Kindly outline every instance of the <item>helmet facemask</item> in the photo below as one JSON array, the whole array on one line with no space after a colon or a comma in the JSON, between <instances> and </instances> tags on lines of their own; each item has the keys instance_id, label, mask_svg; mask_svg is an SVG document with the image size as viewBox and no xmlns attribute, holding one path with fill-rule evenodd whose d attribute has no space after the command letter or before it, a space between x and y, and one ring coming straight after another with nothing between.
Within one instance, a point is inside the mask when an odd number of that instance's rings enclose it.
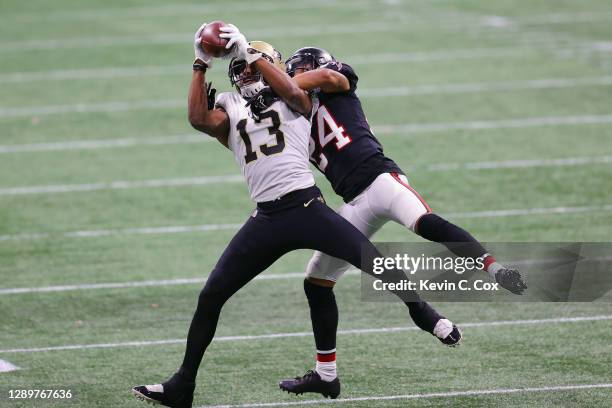
<instances>
[{"instance_id":1,"label":"helmet facemask","mask_svg":"<svg viewBox=\"0 0 612 408\"><path fill-rule=\"evenodd\" d=\"M304 55L296 55L287 60L285 64L286 64L287 74L291 77L295 76L297 70L309 71L319 67L319 65L316 60L315 56L310 54L306 54Z\"/></svg>"},{"instance_id":2,"label":"helmet facemask","mask_svg":"<svg viewBox=\"0 0 612 408\"><path fill-rule=\"evenodd\" d=\"M252 69L250 74L246 74L247 68L247 64L245 60L232 59L229 65L229 73L231 84L236 87L240 94L246 99L251 98L264 88L265 84L261 73Z\"/></svg>"},{"instance_id":3,"label":"helmet facemask","mask_svg":"<svg viewBox=\"0 0 612 408\"><path fill-rule=\"evenodd\" d=\"M304 47L297 50L285 63L287 74L292 77L296 75L298 70L302 72L305 72L319 68L336 60L330 53L323 49L315 47Z\"/></svg>"},{"instance_id":4,"label":"helmet facemask","mask_svg":"<svg viewBox=\"0 0 612 408\"><path fill-rule=\"evenodd\" d=\"M233 58L230 62L228 75L229 75L231 84L236 87L240 94L247 100L253 97L263 89L267 85L261 73L251 68L250 73L246 76L247 66L246 61ZM248 44L253 48L262 53L262 56L282 71L284 71L284 66L280 53L271 45L267 43L259 41L253 41Z\"/></svg>"}]
</instances>

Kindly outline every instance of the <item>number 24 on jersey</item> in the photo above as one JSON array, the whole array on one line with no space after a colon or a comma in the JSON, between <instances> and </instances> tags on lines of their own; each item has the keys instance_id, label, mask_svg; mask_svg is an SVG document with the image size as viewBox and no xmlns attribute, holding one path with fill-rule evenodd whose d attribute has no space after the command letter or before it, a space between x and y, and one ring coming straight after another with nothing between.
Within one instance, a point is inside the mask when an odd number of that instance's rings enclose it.
<instances>
[{"instance_id":1,"label":"number 24 on jersey","mask_svg":"<svg viewBox=\"0 0 612 408\"><path fill-rule=\"evenodd\" d=\"M328 144L333 141L335 141L335 147L340 150L351 142L350 136L345 135L343 127L338 125L331 114L323 104L317 111L317 132L318 140L321 150ZM320 157L315 157L315 149L314 142L312 139L310 147L312 158L319 169L324 172L328 163L327 159L322 151L317 155ZM330 132L326 133L327 129Z\"/></svg>"}]
</instances>

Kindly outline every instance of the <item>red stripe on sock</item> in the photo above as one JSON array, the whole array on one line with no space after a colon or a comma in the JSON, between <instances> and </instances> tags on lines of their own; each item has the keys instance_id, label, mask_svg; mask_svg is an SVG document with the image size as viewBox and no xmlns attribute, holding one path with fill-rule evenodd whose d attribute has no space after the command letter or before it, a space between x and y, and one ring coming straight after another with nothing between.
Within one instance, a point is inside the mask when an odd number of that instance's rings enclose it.
<instances>
[{"instance_id":1,"label":"red stripe on sock","mask_svg":"<svg viewBox=\"0 0 612 408\"><path fill-rule=\"evenodd\" d=\"M496 262L496 260L493 256L489 255L483 260L483 262L485 271L488 271L488 269L491 264Z\"/></svg>"},{"instance_id":2,"label":"red stripe on sock","mask_svg":"<svg viewBox=\"0 0 612 408\"><path fill-rule=\"evenodd\" d=\"M336 354L334 351L333 353L325 354L323 354L317 353L316 358L317 361L322 362L334 362L336 359Z\"/></svg>"}]
</instances>

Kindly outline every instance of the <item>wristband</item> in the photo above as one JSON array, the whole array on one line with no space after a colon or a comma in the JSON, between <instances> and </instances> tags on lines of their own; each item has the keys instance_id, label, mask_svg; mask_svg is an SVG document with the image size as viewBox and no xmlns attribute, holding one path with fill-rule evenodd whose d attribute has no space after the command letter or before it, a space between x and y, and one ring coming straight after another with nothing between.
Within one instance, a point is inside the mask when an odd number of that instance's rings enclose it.
<instances>
[{"instance_id":1,"label":"wristband","mask_svg":"<svg viewBox=\"0 0 612 408\"><path fill-rule=\"evenodd\" d=\"M196 71L206 72L207 68L207 65L203 63L197 63L197 62L193 64L193 70Z\"/></svg>"}]
</instances>

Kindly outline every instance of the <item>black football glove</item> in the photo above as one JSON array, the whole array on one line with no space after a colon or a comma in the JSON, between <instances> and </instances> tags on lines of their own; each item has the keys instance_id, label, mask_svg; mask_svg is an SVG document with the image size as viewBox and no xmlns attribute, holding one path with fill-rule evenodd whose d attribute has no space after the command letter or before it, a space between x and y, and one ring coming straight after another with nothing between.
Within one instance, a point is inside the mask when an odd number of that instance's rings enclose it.
<instances>
[{"instance_id":1,"label":"black football glove","mask_svg":"<svg viewBox=\"0 0 612 408\"><path fill-rule=\"evenodd\" d=\"M207 92L208 110L213 110L215 106L215 98L217 90L214 88L212 88L212 82L208 82L207 85Z\"/></svg>"},{"instance_id":2,"label":"black football glove","mask_svg":"<svg viewBox=\"0 0 612 408\"><path fill-rule=\"evenodd\" d=\"M527 289L527 285L523 280L521 274L517 270L504 268L498 271L495 276L496 281L504 288L513 293L517 295L522 295L524 290Z\"/></svg>"}]
</instances>

